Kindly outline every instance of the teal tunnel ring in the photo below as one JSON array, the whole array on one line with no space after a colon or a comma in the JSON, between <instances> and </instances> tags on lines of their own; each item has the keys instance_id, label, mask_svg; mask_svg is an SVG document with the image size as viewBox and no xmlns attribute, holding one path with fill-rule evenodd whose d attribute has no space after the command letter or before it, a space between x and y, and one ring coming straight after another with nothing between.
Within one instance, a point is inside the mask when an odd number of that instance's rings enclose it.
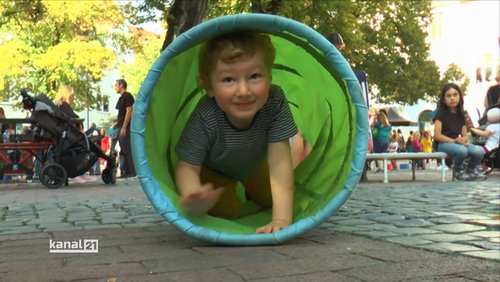
<instances>
[{"instance_id":1,"label":"teal tunnel ring","mask_svg":"<svg viewBox=\"0 0 500 282\"><path fill-rule=\"evenodd\" d=\"M263 14L242 14L221 17L202 23L179 36L159 57L149 71L138 93L132 116L131 129L132 149L134 162L141 185L152 205L168 222L192 237L216 244L248 245L278 244L311 230L327 220L343 205L357 185L363 170L367 148L368 132L367 108L358 80L344 57L321 35L304 24L282 17ZM271 218L271 210L261 210L250 202L244 204L248 212L241 218L233 221L209 216L189 219L178 207L179 196L175 187L175 168L177 157L174 150L185 123L204 91L197 87L197 54L200 44L217 35L240 29L250 29L269 34L277 51L276 61L272 71L273 83L281 86L284 90L296 123L305 138L312 146L312 152L294 171L295 194L294 207L294 223L283 230L270 234L255 234L255 228L266 224Z\"/></svg>"}]
</instances>

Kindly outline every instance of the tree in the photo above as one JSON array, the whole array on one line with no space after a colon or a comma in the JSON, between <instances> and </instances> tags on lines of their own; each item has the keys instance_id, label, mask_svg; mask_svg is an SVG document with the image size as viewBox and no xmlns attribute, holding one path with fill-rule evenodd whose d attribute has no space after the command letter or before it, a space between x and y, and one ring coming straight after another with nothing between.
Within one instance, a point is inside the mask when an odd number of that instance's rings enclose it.
<instances>
[{"instance_id":1,"label":"tree","mask_svg":"<svg viewBox=\"0 0 500 282\"><path fill-rule=\"evenodd\" d=\"M439 73L435 62L428 59L429 53L429 47L425 40L431 17L431 0L387 1L335 1L313 0L294 1L272 0L253 0L225 1L209 0L203 20L223 15L247 12L254 12L275 14L294 19L308 25L324 35L334 32L339 32L343 37L347 47L343 53L353 68L367 72L372 91L379 102L386 103L415 104L419 98L433 98L439 90ZM163 13L164 22L178 0L165 3L159 0L146 0L140 6L142 12L150 17L155 13ZM194 14L198 18L200 9L183 11L190 15ZM149 18L144 15L143 20Z\"/></svg>"},{"instance_id":2,"label":"tree","mask_svg":"<svg viewBox=\"0 0 500 282\"><path fill-rule=\"evenodd\" d=\"M129 59L120 61L118 68L119 72L126 80L128 84L127 90L131 93L137 93L143 81L152 65L157 58L163 42L161 37L153 33L131 27L131 30L134 37L139 39L141 46L134 50L134 54Z\"/></svg>"},{"instance_id":3,"label":"tree","mask_svg":"<svg viewBox=\"0 0 500 282\"><path fill-rule=\"evenodd\" d=\"M86 107L94 108L95 104L94 94L98 94L99 88L98 84L107 71L116 66L118 54L137 45L136 41L120 29L124 26L124 21L119 4L113 1L24 1L0 1L0 53L9 60L0 63L0 93L4 98L11 97L17 97L20 88L27 88L35 93L46 93L52 98L60 84L69 84L75 88L76 98L76 110Z\"/></svg>"},{"instance_id":4,"label":"tree","mask_svg":"<svg viewBox=\"0 0 500 282\"><path fill-rule=\"evenodd\" d=\"M453 82L458 84L463 92L463 93L467 93L467 88L470 82L470 80L459 66L453 63L447 67L447 68L443 74L441 79L440 81L440 85L443 85L447 83ZM436 95L436 101L437 99L438 95L437 97Z\"/></svg>"}]
</instances>

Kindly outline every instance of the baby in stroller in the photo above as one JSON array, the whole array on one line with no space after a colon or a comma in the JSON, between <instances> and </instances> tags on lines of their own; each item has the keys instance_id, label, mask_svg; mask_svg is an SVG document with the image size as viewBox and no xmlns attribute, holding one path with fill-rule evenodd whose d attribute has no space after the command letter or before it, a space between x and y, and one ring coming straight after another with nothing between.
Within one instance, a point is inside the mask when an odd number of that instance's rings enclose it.
<instances>
[{"instance_id":1,"label":"baby in stroller","mask_svg":"<svg viewBox=\"0 0 500 282\"><path fill-rule=\"evenodd\" d=\"M485 114L487 118L488 123L484 129L476 128L470 128L471 132L477 136L482 137L487 139L482 145L486 153L483 159L483 163L485 163L485 167L482 169L487 173L491 172L492 167L499 167L498 160L498 151L500 135L500 109L498 105L488 108ZM483 142L476 141L478 144Z\"/></svg>"},{"instance_id":2,"label":"baby in stroller","mask_svg":"<svg viewBox=\"0 0 500 282\"><path fill-rule=\"evenodd\" d=\"M115 155L107 156L96 144L89 140L88 136L77 127L74 120L69 117L55 105L52 102L46 95L42 94L32 97L25 90L21 91L23 107L27 110L31 110L31 119L40 130L40 133L34 137L43 140L49 139L55 141L57 145L53 148L48 148L51 152L50 157L41 159L43 164L40 174L40 180L43 185L49 188L58 188L64 184L68 185L68 177L73 178L83 174L91 168L98 158L102 158L106 160L107 165L101 174L103 182L107 184L116 182L116 178Z\"/></svg>"}]
</instances>

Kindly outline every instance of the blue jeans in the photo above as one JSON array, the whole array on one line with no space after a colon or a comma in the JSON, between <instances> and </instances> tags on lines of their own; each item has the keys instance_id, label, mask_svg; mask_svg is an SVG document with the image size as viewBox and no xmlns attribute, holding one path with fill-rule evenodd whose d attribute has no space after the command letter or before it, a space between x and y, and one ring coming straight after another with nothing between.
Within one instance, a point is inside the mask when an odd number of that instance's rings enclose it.
<instances>
[{"instance_id":1,"label":"blue jeans","mask_svg":"<svg viewBox=\"0 0 500 282\"><path fill-rule=\"evenodd\" d=\"M464 161L469 158L467 170L472 172L482 159L485 153L484 149L480 146L469 144L467 147L463 145L454 143L447 142L445 143L439 143L438 147L438 151L446 153L448 156L453 158L454 171L458 171L462 170Z\"/></svg>"}]
</instances>

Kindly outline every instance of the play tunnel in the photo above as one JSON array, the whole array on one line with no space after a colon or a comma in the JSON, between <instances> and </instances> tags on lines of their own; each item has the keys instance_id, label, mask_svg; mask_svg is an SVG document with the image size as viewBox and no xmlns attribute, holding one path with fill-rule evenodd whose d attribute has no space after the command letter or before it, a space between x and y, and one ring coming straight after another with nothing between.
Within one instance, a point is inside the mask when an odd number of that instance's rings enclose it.
<instances>
[{"instance_id":1,"label":"play tunnel","mask_svg":"<svg viewBox=\"0 0 500 282\"><path fill-rule=\"evenodd\" d=\"M321 35L304 24L283 17L261 14L242 14L216 18L198 25L179 36L160 56L152 66L139 91L134 108L131 127L133 156L139 180L153 207L170 223L190 236L217 244L244 245L278 244L311 230L324 222L340 208L357 185L363 169L367 147L368 131L367 108L357 79L347 62L338 50ZM198 63L198 51L201 44L214 36L240 29L256 30L270 35L277 52L272 74L274 83L283 88L295 121L305 138L312 146L312 151L294 171L294 224L280 231L270 234L255 234L255 229L270 222L272 210L259 208L251 202L244 203L244 216L233 221L209 216L189 218L178 207L179 196L175 187L175 168L177 161L175 146L188 118L205 91L197 87Z\"/></svg>"}]
</instances>

